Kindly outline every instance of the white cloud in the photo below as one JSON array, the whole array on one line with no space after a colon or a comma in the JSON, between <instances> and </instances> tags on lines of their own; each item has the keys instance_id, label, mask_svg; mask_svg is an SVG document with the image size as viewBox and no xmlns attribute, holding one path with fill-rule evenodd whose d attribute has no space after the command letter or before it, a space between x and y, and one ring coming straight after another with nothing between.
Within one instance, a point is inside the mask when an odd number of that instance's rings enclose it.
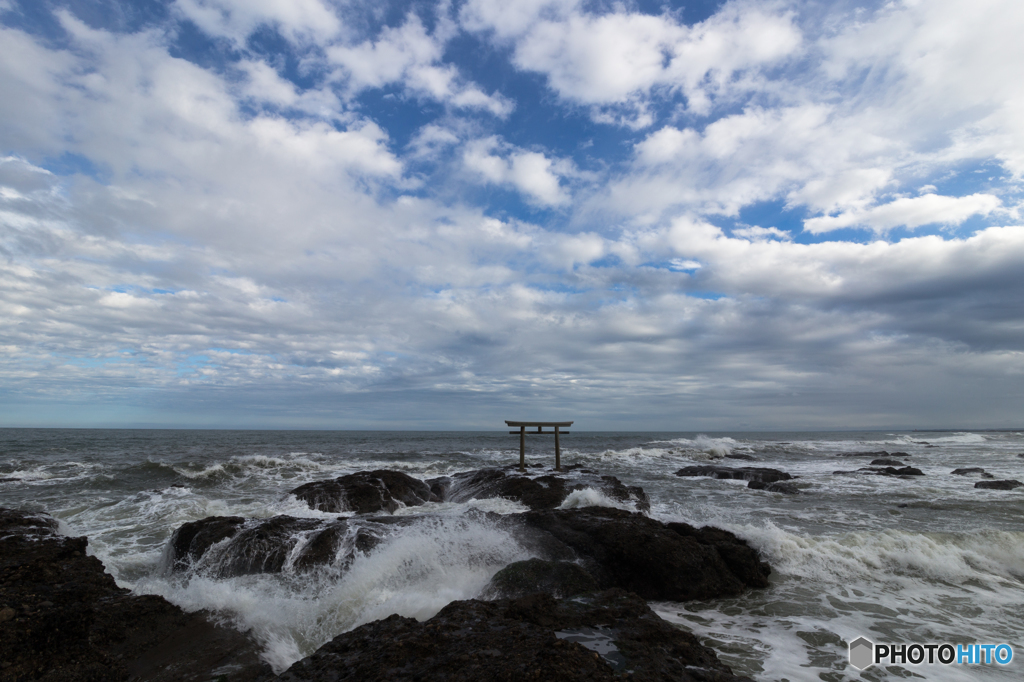
<instances>
[{"instance_id":1,"label":"white cloud","mask_svg":"<svg viewBox=\"0 0 1024 682\"><path fill-rule=\"evenodd\" d=\"M689 110L703 115L710 112L712 98L757 87L754 80L742 77L744 72L772 64L796 52L802 40L790 14L767 11L752 3L731 3L710 18L691 27L678 22L672 15L651 15L620 10L601 15L582 11L573 3L530 3L511 9L493 9L481 3L470 3L463 11L463 24L473 30L489 29L515 42L514 61L519 68L546 74L550 87L567 100L596 107L595 116L606 123L617 119L640 127L653 121L644 111L644 102L657 87L686 94ZM601 107L618 105L637 110L637 115L623 117L608 113Z\"/></svg>"},{"instance_id":2,"label":"white cloud","mask_svg":"<svg viewBox=\"0 0 1024 682\"><path fill-rule=\"evenodd\" d=\"M458 108L485 110L498 117L505 117L513 110L513 103L498 94L488 95L474 85L463 82L454 66L441 63L444 47L444 36L429 35L419 18L411 13L402 26L385 28L376 41L368 40L352 46L336 45L326 49L330 63L340 66L351 90L355 92L368 88L380 88L390 84L400 84L411 92L449 103Z\"/></svg>"},{"instance_id":3,"label":"white cloud","mask_svg":"<svg viewBox=\"0 0 1024 682\"><path fill-rule=\"evenodd\" d=\"M775 227L748 226L731 230L733 235L753 241L760 241L772 239L779 239L785 241L792 241L792 236L789 232L781 230Z\"/></svg>"},{"instance_id":4,"label":"white cloud","mask_svg":"<svg viewBox=\"0 0 1024 682\"><path fill-rule=\"evenodd\" d=\"M229 38L240 45L244 45L246 37L262 25L276 26L286 38L295 42L310 40L323 40L337 34L341 28L341 23L331 9L319 0L175 0L175 9L210 35Z\"/></svg>"},{"instance_id":5,"label":"white cloud","mask_svg":"<svg viewBox=\"0 0 1024 682\"><path fill-rule=\"evenodd\" d=\"M463 162L466 168L488 182L500 185L510 185L525 195L530 202L548 206L562 206L568 204L570 197L560 179L572 173L572 165L565 161L553 160L541 153L514 148L504 144L495 136L469 143L463 154Z\"/></svg>"},{"instance_id":6,"label":"white cloud","mask_svg":"<svg viewBox=\"0 0 1024 682\"><path fill-rule=\"evenodd\" d=\"M987 215L1001 207L1001 201L993 195L979 193L961 197L952 197L933 194L926 194L916 197L902 197L885 204L863 209L847 211L834 216L823 216L806 220L803 227L806 231L817 234L847 227L867 227L877 232L884 232L897 227L914 228L929 224L958 225L974 215Z\"/></svg>"}]
</instances>

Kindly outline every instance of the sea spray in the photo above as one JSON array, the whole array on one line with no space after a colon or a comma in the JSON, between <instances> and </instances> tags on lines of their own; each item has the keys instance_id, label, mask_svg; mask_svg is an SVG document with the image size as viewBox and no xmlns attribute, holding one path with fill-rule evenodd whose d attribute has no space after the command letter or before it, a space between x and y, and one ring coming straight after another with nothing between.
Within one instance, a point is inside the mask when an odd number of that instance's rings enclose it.
<instances>
[{"instance_id":1,"label":"sea spray","mask_svg":"<svg viewBox=\"0 0 1024 682\"><path fill-rule=\"evenodd\" d=\"M353 561L345 566L335 563L304 573L286 569L280 573L213 578L201 569L139 581L137 591L160 594L187 610L211 609L240 629L247 630L264 646L266 660L279 672L335 636L361 624L396 614L425 620L452 601L477 597L496 572L506 565L532 556L511 534L483 514L469 515L444 515L419 519L415 524L396 528L393 534L367 553L357 553Z\"/></svg>"}]
</instances>

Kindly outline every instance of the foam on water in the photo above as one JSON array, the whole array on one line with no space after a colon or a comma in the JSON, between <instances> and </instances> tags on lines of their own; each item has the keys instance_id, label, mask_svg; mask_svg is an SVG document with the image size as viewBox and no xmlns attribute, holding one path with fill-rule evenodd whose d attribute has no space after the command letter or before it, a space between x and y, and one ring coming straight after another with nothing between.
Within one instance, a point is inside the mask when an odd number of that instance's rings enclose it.
<instances>
[{"instance_id":1,"label":"foam on water","mask_svg":"<svg viewBox=\"0 0 1024 682\"><path fill-rule=\"evenodd\" d=\"M571 509L595 506L608 507L621 509L629 511L636 511L635 505L610 498L601 491L589 487L583 489L572 491L566 498L559 507L561 509Z\"/></svg>"},{"instance_id":2,"label":"foam on water","mask_svg":"<svg viewBox=\"0 0 1024 682\"><path fill-rule=\"evenodd\" d=\"M278 673L338 634L365 623L395 614L425 620L452 601L477 597L495 573L509 563L532 557L508 532L481 518L462 516L439 516L399 530L367 554L359 553L344 573L334 566L305 574L255 575L216 580L194 572L184 576L150 576L136 584L136 591L160 594L187 610L212 609L240 629L249 630L265 648L265 658Z\"/></svg>"},{"instance_id":3,"label":"foam on water","mask_svg":"<svg viewBox=\"0 0 1024 682\"><path fill-rule=\"evenodd\" d=\"M774 567L771 586L728 600L656 605L661 614L694 630L736 669L760 680L849 680L846 642L863 634L874 641L1014 642L1024 630L1024 553L1020 519L1024 517L1024 491L974 490L975 478L950 475L953 468L981 466L998 478L1024 478L1024 434L1008 432L769 434L573 434L563 439L563 460L642 486L651 497L653 518L726 528L751 542ZM498 498L400 508L396 516L424 516L414 524L404 518L371 553L312 572L216 579L202 574L168 576L159 570L170 535L183 523L212 516L336 518L313 509L287 492L299 485L364 470L393 469L423 479L518 461L517 437L500 434L305 433L49 432L27 438L0 431L0 476L24 480L0 485L1 505L52 512L68 535L89 535L90 547L120 584L141 593L159 593L188 609L210 609L240 628L252 630L279 671L343 630L395 612L424 619L452 600L476 596L498 568L529 555L506 530L479 511L506 514L526 511L525 505ZM800 496L748 490L743 481L675 477L677 468L706 460L726 466L774 467L799 476ZM926 473L910 479L832 472L866 467L871 459L835 455L883 451L908 453L904 462ZM931 679L1015 678L1016 662L1008 670L950 666L915 670ZM624 506L593 490L574 491L562 506ZM551 466L550 442L528 441L527 460ZM911 673L871 669L853 679L895 679ZM751 455L757 462L729 461L728 455Z\"/></svg>"},{"instance_id":4,"label":"foam on water","mask_svg":"<svg viewBox=\"0 0 1024 682\"><path fill-rule=\"evenodd\" d=\"M654 609L665 619L685 625L711 644L736 671L766 680L801 679L801 668L809 679L847 679L847 643L862 635L876 642L1006 642L1014 645L1024 626L1024 590L1024 533L981 531L974 533L924 534L896 531L851 533L833 537L809 538L772 526L734 526L730 528L757 546L774 568L770 589L750 592L737 599L682 604L658 603ZM983 679L1016 679L1019 672L993 667L936 666L925 669L908 668L931 679L954 680ZM863 679L892 679L907 676L907 668L879 666L859 676Z\"/></svg>"}]
</instances>

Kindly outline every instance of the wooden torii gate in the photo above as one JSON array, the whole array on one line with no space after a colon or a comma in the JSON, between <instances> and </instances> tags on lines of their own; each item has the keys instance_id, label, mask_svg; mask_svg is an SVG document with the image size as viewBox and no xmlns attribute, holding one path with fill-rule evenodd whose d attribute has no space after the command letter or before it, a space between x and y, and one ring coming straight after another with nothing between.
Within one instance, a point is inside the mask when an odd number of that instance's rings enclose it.
<instances>
[{"instance_id":1,"label":"wooden torii gate","mask_svg":"<svg viewBox=\"0 0 1024 682\"><path fill-rule=\"evenodd\" d=\"M509 431L510 434L520 433L520 471L525 471L525 445L526 435L554 435L555 443L555 470L560 471L560 443L559 438L560 434L568 434L568 431L562 432L559 431L560 427L568 427L572 425L573 421L559 422L539 422L515 421L505 420L508 427L519 427L519 431ZM536 427L536 431L526 431L527 427ZM543 431L544 427L553 428L553 431Z\"/></svg>"}]
</instances>

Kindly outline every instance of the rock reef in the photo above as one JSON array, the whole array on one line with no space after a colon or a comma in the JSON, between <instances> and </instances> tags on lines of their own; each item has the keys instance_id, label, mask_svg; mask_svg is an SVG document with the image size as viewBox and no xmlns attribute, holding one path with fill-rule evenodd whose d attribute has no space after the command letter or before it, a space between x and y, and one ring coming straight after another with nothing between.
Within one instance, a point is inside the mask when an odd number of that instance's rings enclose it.
<instances>
[{"instance_id":1,"label":"rock reef","mask_svg":"<svg viewBox=\"0 0 1024 682\"><path fill-rule=\"evenodd\" d=\"M640 486L626 486L614 476L602 476L584 471L578 472L571 478L562 473L520 473L512 466L504 468L487 468L421 481L402 473L384 470L355 473L327 481L312 482L298 487L290 492L316 510L332 513L352 511L361 514L385 512L392 513L401 506L418 506L428 502L465 502L475 499L500 498L518 502L532 509L550 509L560 506L573 491L593 489L613 500L634 506L639 511L649 511L651 501Z\"/></svg>"},{"instance_id":2,"label":"rock reef","mask_svg":"<svg viewBox=\"0 0 1024 682\"><path fill-rule=\"evenodd\" d=\"M675 472L675 475L683 477L709 477L719 479L731 479L749 481L755 481L766 484L793 479L791 474L779 470L770 468L748 467L735 468L707 465L685 467Z\"/></svg>"},{"instance_id":3,"label":"rock reef","mask_svg":"<svg viewBox=\"0 0 1024 682\"><path fill-rule=\"evenodd\" d=\"M569 600L557 600L544 593L509 600L485 601L473 600L452 602L432 618L422 623L396 615L365 625L338 636L310 656L293 665L277 679L288 682L407 680L450 682L553 680L560 682L630 680L637 682L749 682L749 678L734 676L712 650L700 644L693 635L667 623L652 612L643 599L618 589Z\"/></svg>"},{"instance_id":4,"label":"rock reef","mask_svg":"<svg viewBox=\"0 0 1024 682\"><path fill-rule=\"evenodd\" d=\"M646 600L684 601L737 595L748 589L766 587L771 569L746 542L725 530L658 521L638 512L604 506L559 507L576 491L591 489L601 494L596 499L648 510L650 500L641 488L590 472L520 474L509 469L485 469L423 482L390 470L363 472L298 487L292 492L316 509L356 513L345 517L303 518L281 515L270 518L210 517L180 525L167 544L165 571L218 578L330 568L343 573L360 553L367 554L390 537L420 523L436 523L444 511L394 516L401 505L500 497L519 501L531 511L503 515L471 509L454 518L465 523L485 523L504 530L537 557L509 564L495 574L479 600L455 601L424 623L395 615L342 633L277 677L260 658L258 647L246 634L218 625L203 612L188 614L158 596L137 596L117 586L98 559L86 555L87 539L60 536L56 521L47 515L0 509L0 681L186 680L323 682L343 680L601 680L735 682L742 681L690 632L661 620L647 605ZM588 492L580 504L595 502Z\"/></svg>"},{"instance_id":5,"label":"rock reef","mask_svg":"<svg viewBox=\"0 0 1024 682\"><path fill-rule=\"evenodd\" d=\"M258 647L244 634L216 624L202 613L187 614L158 595L136 596L117 586L98 559L86 554L88 540L83 537L66 537L58 534L56 521L47 515L0 508L0 672L0 680L47 680L66 682L147 680L157 682L180 680L205 682L218 677L231 682L244 682L265 677L271 670L260 660Z\"/></svg>"}]
</instances>

